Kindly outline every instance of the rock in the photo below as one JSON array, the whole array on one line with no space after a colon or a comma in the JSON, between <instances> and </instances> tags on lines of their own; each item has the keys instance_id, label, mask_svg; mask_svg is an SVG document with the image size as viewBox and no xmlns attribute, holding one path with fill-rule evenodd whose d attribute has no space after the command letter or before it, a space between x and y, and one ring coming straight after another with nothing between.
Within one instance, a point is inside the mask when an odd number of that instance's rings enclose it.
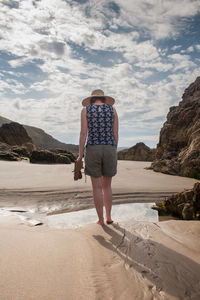
<instances>
[{"instance_id":1,"label":"rock","mask_svg":"<svg viewBox=\"0 0 200 300\"><path fill-rule=\"evenodd\" d=\"M180 193L178 193L171 195L166 199L160 203L158 203L151 208L158 210L160 216L161 215L170 215L186 220L199 220L200 218L200 182L198 182L194 184L193 189L187 190Z\"/></svg>"},{"instance_id":2,"label":"rock","mask_svg":"<svg viewBox=\"0 0 200 300\"><path fill-rule=\"evenodd\" d=\"M182 97L182 101L176 106L171 107L167 116L167 120L164 124L160 132L159 142L156 149L155 159L150 167L155 171L175 175L185 176L200 179L200 77L198 77L195 82L190 85L185 91Z\"/></svg>"},{"instance_id":3,"label":"rock","mask_svg":"<svg viewBox=\"0 0 200 300\"><path fill-rule=\"evenodd\" d=\"M11 148L8 144L0 142L0 152L3 151L10 151Z\"/></svg>"},{"instance_id":4,"label":"rock","mask_svg":"<svg viewBox=\"0 0 200 300\"><path fill-rule=\"evenodd\" d=\"M50 151L55 153L60 154L63 156L65 156L69 158L71 162L73 162L77 159L76 158L73 153L70 152L66 150L60 149L50 149Z\"/></svg>"},{"instance_id":5,"label":"rock","mask_svg":"<svg viewBox=\"0 0 200 300\"><path fill-rule=\"evenodd\" d=\"M28 135L26 131L22 125L18 123L14 122L10 122L12 123L7 123L3 124L0 128L0 141L1 143L5 143L11 146L21 146L25 147L28 151L31 151L35 149L36 148L32 140Z\"/></svg>"},{"instance_id":6,"label":"rock","mask_svg":"<svg viewBox=\"0 0 200 300\"><path fill-rule=\"evenodd\" d=\"M7 151L9 152L6 152L0 151L0 160L12 161L16 161L20 160L20 158L18 154L14 154L14 153Z\"/></svg>"},{"instance_id":7,"label":"rock","mask_svg":"<svg viewBox=\"0 0 200 300\"><path fill-rule=\"evenodd\" d=\"M66 144L57 140L40 128L35 127L22 124L30 138L34 141L33 142L37 148L46 149L51 151L51 149L55 149L57 148L73 152L74 153L77 155L79 150L79 146L78 145L70 144ZM1 116L0 117L0 127L4 124L13 122L13 121L8 119Z\"/></svg>"},{"instance_id":8,"label":"rock","mask_svg":"<svg viewBox=\"0 0 200 300\"><path fill-rule=\"evenodd\" d=\"M11 151L17 154L21 157L30 157L30 153L27 149L27 148L22 146L22 147L17 146L13 146L11 149L13 150Z\"/></svg>"},{"instance_id":9,"label":"rock","mask_svg":"<svg viewBox=\"0 0 200 300\"><path fill-rule=\"evenodd\" d=\"M143 143L137 143L136 145L128 149L123 150L118 152L118 159L121 160L126 160L143 161L153 161L155 157L155 149L151 149Z\"/></svg>"},{"instance_id":10,"label":"rock","mask_svg":"<svg viewBox=\"0 0 200 300\"><path fill-rule=\"evenodd\" d=\"M46 150L33 150L30 157L30 162L33 163L53 164L70 164L71 162L71 160L66 156L54 153L50 151Z\"/></svg>"},{"instance_id":11,"label":"rock","mask_svg":"<svg viewBox=\"0 0 200 300\"><path fill-rule=\"evenodd\" d=\"M182 216L184 220L192 220L194 217L194 208L192 204L191 203L188 203L184 204L184 206L182 212Z\"/></svg>"}]
</instances>

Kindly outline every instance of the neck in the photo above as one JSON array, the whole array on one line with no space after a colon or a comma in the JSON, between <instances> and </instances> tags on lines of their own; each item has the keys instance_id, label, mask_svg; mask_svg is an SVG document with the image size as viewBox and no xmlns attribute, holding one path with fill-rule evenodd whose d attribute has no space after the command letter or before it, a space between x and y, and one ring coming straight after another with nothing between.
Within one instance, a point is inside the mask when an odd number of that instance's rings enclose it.
<instances>
[{"instance_id":1,"label":"neck","mask_svg":"<svg viewBox=\"0 0 200 300\"><path fill-rule=\"evenodd\" d=\"M97 101L94 102L94 104L100 104L100 105L105 103L102 102L97 100Z\"/></svg>"}]
</instances>

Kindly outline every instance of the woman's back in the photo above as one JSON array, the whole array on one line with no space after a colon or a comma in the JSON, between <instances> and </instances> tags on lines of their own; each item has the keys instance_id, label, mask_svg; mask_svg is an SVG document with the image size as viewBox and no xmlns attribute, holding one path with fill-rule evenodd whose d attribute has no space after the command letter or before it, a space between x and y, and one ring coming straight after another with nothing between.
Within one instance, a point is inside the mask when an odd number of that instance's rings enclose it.
<instances>
[{"instance_id":1,"label":"woman's back","mask_svg":"<svg viewBox=\"0 0 200 300\"><path fill-rule=\"evenodd\" d=\"M115 140L113 134L113 129L114 113L113 108L111 105L107 104L91 104L86 107L86 112L88 128L88 136L87 145L100 145L98 144L111 145L116 146Z\"/></svg>"}]
</instances>

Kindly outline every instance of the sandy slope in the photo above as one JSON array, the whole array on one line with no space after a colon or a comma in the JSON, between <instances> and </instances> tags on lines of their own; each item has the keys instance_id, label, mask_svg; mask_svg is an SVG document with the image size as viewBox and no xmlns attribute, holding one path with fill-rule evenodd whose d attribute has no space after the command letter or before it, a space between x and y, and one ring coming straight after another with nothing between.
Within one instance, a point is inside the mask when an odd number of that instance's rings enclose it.
<instances>
[{"instance_id":1,"label":"sandy slope","mask_svg":"<svg viewBox=\"0 0 200 300\"><path fill-rule=\"evenodd\" d=\"M1 299L8 300L37 300L86 299L90 300L97 299L118 299L122 300L133 299L200 299L200 256L199 252L200 246L200 236L199 223L194 221L189 222L183 221L169 221L161 223L133 222L129 224L119 224L102 227L96 224L91 224L78 229L54 229L43 226L30 227L20 224L18 220L13 217L0 217L0 235L1 253L0 266L1 274L0 281Z\"/></svg>"}]
</instances>

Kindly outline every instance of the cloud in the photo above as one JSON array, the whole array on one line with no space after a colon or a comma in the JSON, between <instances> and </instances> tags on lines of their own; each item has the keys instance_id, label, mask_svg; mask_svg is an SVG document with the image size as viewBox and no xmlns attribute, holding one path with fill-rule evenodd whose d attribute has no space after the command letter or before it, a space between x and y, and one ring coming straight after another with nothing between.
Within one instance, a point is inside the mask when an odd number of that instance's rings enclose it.
<instances>
[{"instance_id":1,"label":"cloud","mask_svg":"<svg viewBox=\"0 0 200 300\"><path fill-rule=\"evenodd\" d=\"M132 26L137 26L141 32L145 30L145 33L150 35L154 39L159 40L159 39L175 37L181 33L184 27L184 18L192 17L200 12L200 4L198 0L191 1L189 0L177 0L172 2L171 0L161 1L155 1L135 0L133 5L133 0L116 0L116 3L120 6L121 10L121 16L124 21L127 25Z\"/></svg>"},{"instance_id":2,"label":"cloud","mask_svg":"<svg viewBox=\"0 0 200 300\"><path fill-rule=\"evenodd\" d=\"M68 136L78 141L80 125L81 100L90 94L92 89L101 88L108 94L115 98L120 121L121 143L127 143L138 139L151 137L151 143L162 125L170 106L177 104L184 90L195 78L198 74L199 67L192 57L192 52L200 50L200 44L185 47L185 52L179 52L183 45L174 45L175 39L180 36L186 25L186 19L198 13L200 7L199 1L179 0L172 2L168 0L159 2L139 0L134 1L128 0L104 1L91 0L85 1L56 1L44 0L38 1L23 0L19 1L4 1L0 1L0 55L0 65L4 66L4 71L0 73L0 106L1 114L16 121L20 121L25 124L36 125L59 136ZM127 132L131 135L128 139L124 139ZM171 44L167 46L170 38ZM139 131L142 136L137 135Z\"/></svg>"}]
</instances>

